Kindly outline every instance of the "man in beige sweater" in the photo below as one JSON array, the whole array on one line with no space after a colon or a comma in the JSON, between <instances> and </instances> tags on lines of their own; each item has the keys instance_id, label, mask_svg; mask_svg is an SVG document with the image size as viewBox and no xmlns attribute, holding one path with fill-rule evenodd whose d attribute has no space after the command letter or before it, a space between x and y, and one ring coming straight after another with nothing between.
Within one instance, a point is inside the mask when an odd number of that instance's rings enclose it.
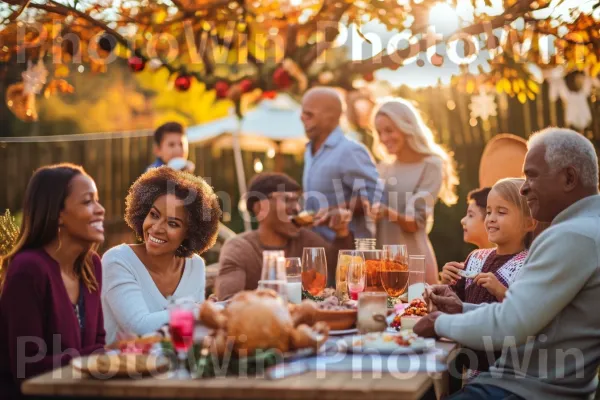
<instances>
[{"instance_id":1,"label":"man in beige sweater","mask_svg":"<svg viewBox=\"0 0 600 400\"><path fill-rule=\"evenodd\" d=\"M304 247L325 247L328 266L328 286L335 286L335 273L338 250L353 248L353 238L348 226L351 216L350 211L342 209L329 209L329 214L319 219L319 222L325 224L335 232L335 239L330 243L317 233L297 226L292 222L291 217L300 211L299 201L301 194L301 186L288 175L277 173L263 173L254 177L249 186L246 204L249 212L257 218L258 230L243 233L227 241L220 252L219 263L219 271L215 285L215 294L219 300L225 300L240 291L257 289L262 267L262 251L267 250L283 250L286 257L301 257Z\"/></svg>"},{"instance_id":2,"label":"man in beige sweater","mask_svg":"<svg viewBox=\"0 0 600 400\"><path fill-rule=\"evenodd\" d=\"M600 297L600 197L598 193L598 160L593 144L582 135L567 129L550 128L531 137L524 167L526 181L521 189L528 202L534 219L552 224L533 243L520 273L510 287L503 302L483 305L462 304L458 298L437 285L431 299L443 313L436 311L423 318L413 329L419 335L447 337L467 347L478 350L502 350L502 354L488 373L483 373L449 399L456 400L487 399L528 399L560 400L592 398L597 385L597 369L600 363L600 313L597 308Z\"/></svg>"}]
</instances>

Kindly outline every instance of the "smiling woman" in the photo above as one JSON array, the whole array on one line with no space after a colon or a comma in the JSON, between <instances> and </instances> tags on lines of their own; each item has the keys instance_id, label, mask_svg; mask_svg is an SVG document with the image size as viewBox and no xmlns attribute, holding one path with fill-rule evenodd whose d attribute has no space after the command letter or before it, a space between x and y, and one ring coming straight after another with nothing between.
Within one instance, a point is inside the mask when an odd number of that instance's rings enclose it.
<instances>
[{"instance_id":1,"label":"smiling woman","mask_svg":"<svg viewBox=\"0 0 600 400\"><path fill-rule=\"evenodd\" d=\"M155 331L168 322L167 308L170 297L177 298L189 297L199 304L205 299L205 266L200 254L212 247L216 240L221 212L216 196L211 188L203 179L188 173L175 171L166 166L147 171L133 184L126 199L125 220L143 243L131 245L123 244L110 249L103 255L104 285L102 296L105 312L107 343L112 343L122 334L144 335Z\"/></svg>"},{"instance_id":2,"label":"smiling woman","mask_svg":"<svg viewBox=\"0 0 600 400\"><path fill-rule=\"evenodd\" d=\"M100 260L94 249L104 240L104 209L99 203L95 181L80 167L69 163L39 168L33 175L28 184L23 205L23 221L15 246L0 262L0 392L12 399L20 398L19 386L22 380L66 364L77 354L87 355L104 347L105 335L100 297L102 278ZM55 337L60 337L57 347Z\"/></svg>"}]
</instances>

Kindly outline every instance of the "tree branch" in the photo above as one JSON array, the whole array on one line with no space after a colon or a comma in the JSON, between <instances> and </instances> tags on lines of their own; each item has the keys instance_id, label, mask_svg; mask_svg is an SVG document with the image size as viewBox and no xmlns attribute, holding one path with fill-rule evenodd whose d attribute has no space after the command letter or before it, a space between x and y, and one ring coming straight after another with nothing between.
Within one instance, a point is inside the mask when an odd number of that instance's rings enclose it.
<instances>
[{"instance_id":1,"label":"tree branch","mask_svg":"<svg viewBox=\"0 0 600 400\"><path fill-rule=\"evenodd\" d=\"M444 38L432 41L430 36L421 39L415 44L406 49L396 51L387 55L385 50L371 58L363 60L347 62L342 68L347 68L349 73L364 74L370 73L383 68L396 69L400 67L405 59L413 57L435 45L448 41L458 35L477 35L488 32L511 23L531 10L529 6L533 0L521 0L503 14L496 17L489 21L477 23L459 30L451 35ZM416 35L425 32L415 32ZM421 29L427 29L426 26Z\"/></svg>"},{"instance_id":2,"label":"tree branch","mask_svg":"<svg viewBox=\"0 0 600 400\"><path fill-rule=\"evenodd\" d=\"M337 25L347 10L350 8L351 4L346 2L341 5L335 2L331 2L326 5L333 5L336 9L332 16L331 21L326 21L336 26L327 26L327 28L334 28L332 29L327 29L324 33L324 40L311 45L308 50L305 57L301 60L299 62L300 67L304 70L308 69L314 61L318 59L323 52L330 48L337 37L339 33ZM318 22L321 21L319 14L324 14L327 9L325 3L324 3L318 15L310 22L318 28Z\"/></svg>"}]
</instances>

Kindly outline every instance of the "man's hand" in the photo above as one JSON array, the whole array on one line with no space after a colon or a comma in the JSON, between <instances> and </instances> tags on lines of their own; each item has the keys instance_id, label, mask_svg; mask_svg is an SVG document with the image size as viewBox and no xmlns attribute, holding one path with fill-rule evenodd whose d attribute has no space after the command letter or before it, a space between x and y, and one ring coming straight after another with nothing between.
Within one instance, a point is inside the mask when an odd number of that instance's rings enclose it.
<instances>
[{"instance_id":1,"label":"man's hand","mask_svg":"<svg viewBox=\"0 0 600 400\"><path fill-rule=\"evenodd\" d=\"M376 222L386 217L388 214L389 209L386 205L379 203L377 203L372 206L369 211L369 216Z\"/></svg>"},{"instance_id":2,"label":"man's hand","mask_svg":"<svg viewBox=\"0 0 600 400\"><path fill-rule=\"evenodd\" d=\"M331 207L333 208L319 210L316 215L314 225L317 226L327 225L330 229L334 231L337 237L347 237L350 233L349 228L349 224L352 218L352 212L346 208L340 207Z\"/></svg>"},{"instance_id":3,"label":"man's hand","mask_svg":"<svg viewBox=\"0 0 600 400\"><path fill-rule=\"evenodd\" d=\"M474 283L487 289L489 293L496 297L498 301L502 301L504 299L507 289L497 278L493 273L481 273L477 275L474 279Z\"/></svg>"},{"instance_id":4,"label":"man's hand","mask_svg":"<svg viewBox=\"0 0 600 400\"><path fill-rule=\"evenodd\" d=\"M428 294L428 299L436 306L438 310L448 314L458 314L463 312L463 303L455 292L450 289L448 285L432 285Z\"/></svg>"},{"instance_id":5,"label":"man's hand","mask_svg":"<svg viewBox=\"0 0 600 400\"><path fill-rule=\"evenodd\" d=\"M341 238L346 237L350 234L349 225L352 218L352 211L342 208L337 208L339 209L334 209L330 212L329 223L328 225L330 229L334 231L336 235L336 237Z\"/></svg>"},{"instance_id":6,"label":"man's hand","mask_svg":"<svg viewBox=\"0 0 600 400\"><path fill-rule=\"evenodd\" d=\"M454 262L450 262L445 264L442 270L441 274L441 278L442 284L451 285L456 284L456 282L462 278L459 274L459 270L464 270L464 263Z\"/></svg>"},{"instance_id":7,"label":"man's hand","mask_svg":"<svg viewBox=\"0 0 600 400\"><path fill-rule=\"evenodd\" d=\"M438 317L443 314L439 310L422 317L415 325L413 328L413 332L418 335L422 337L431 338L435 338L438 336L435 331L435 322Z\"/></svg>"}]
</instances>

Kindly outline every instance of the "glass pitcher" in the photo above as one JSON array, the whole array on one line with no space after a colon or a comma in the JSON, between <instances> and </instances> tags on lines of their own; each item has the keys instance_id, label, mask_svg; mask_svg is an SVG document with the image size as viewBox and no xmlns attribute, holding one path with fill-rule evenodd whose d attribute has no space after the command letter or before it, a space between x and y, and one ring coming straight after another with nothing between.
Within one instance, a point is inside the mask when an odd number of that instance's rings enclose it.
<instances>
[{"instance_id":1,"label":"glass pitcher","mask_svg":"<svg viewBox=\"0 0 600 400\"><path fill-rule=\"evenodd\" d=\"M370 238L361 238L359 239L355 239L355 248L363 253L365 261L367 272L366 286L364 290L366 292L385 292L381 279L381 269L383 260L382 255L382 250L377 250L375 247L376 243L376 239Z\"/></svg>"}]
</instances>

